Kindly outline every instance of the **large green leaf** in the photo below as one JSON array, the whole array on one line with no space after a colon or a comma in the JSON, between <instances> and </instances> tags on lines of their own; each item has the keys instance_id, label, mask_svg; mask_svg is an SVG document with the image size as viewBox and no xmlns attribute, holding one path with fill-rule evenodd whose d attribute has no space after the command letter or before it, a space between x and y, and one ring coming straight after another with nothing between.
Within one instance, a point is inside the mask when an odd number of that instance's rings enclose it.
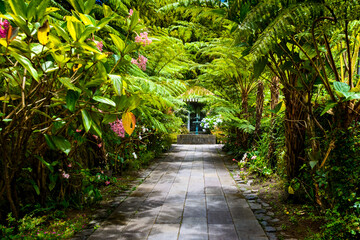
<instances>
[{"instance_id":1,"label":"large green leaf","mask_svg":"<svg viewBox=\"0 0 360 240\"><path fill-rule=\"evenodd\" d=\"M351 87L347 84L342 82L337 82L337 81L333 83L334 88L336 91L343 92L349 92L350 88Z\"/></svg>"},{"instance_id":2,"label":"large green leaf","mask_svg":"<svg viewBox=\"0 0 360 240\"><path fill-rule=\"evenodd\" d=\"M35 16L37 8L41 2L49 2L49 0L44 1L40 0L32 0L29 4L27 8L27 16L26 16L29 21L31 21L34 16Z\"/></svg>"},{"instance_id":3,"label":"large green leaf","mask_svg":"<svg viewBox=\"0 0 360 240\"><path fill-rule=\"evenodd\" d=\"M139 106L141 102L141 98L139 96L135 95L131 96L128 100L129 100L128 104L128 108L127 111L131 111L135 109Z\"/></svg>"},{"instance_id":4,"label":"large green leaf","mask_svg":"<svg viewBox=\"0 0 360 240\"><path fill-rule=\"evenodd\" d=\"M327 111L336 106L338 104L335 102L331 102L327 104L324 109L321 113L320 116L324 115Z\"/></svg>"},{"instance_id":5,"label":"large green leaf","mask_svg":"<svg viewBox=\"0 0 360 240\"><path fill-rule=\"evenodd\" d=\"M89 14L93 8L95 4L96 0L87 0L84 5L84 12L85 14Z\"/></svg>"},{"instance_id":6,"label":"large green leaf","mask_svg":"<svg viewBox=\"0 0 360 240\"><path fill-rule=\"evenodd\" d=\"M348 84L341 82L334 82L333 84L334 88L341 96L345 97L346 101L354 99L359 99L360 97L360 95L354 92L350 92L350 86Z\"/></svg>"},{"instance_id":7,"label":"large green leaf","mask_svg":"<svg viewBox=\"0 0 360 240\"><path fill-rule=\"evenodd\" d=\"M283 101L281 101L281 102L277 104L273 110L268 110L271 112L275 114L276 114L280 111L283 104Z\"/></svg>"},{"instance_id":8,"label":"large green leaf","mask_svg":"<svg viewBox=\"0 0 360 240\"><path fill-rule=\"evenodd\" d=\"M259 60L259 61L255 63L254 68L254 78L257 79L261 75L265 68L268 61L267 57L264 57Z\"/></svg>"},{"instance_id":9,"label":"large green leaf","mask_svg":"<svg viewBox=\"0 0 360 240\"><path fill-rule=\"evenodd\" d=\"M15 23L20 29L24 31L24 32L27 36L31 36L31 32L28 26L28 23L27 23L25 18L24 17L9 13L10 16L12 16L7 18L9 19Z\"/></svg>"},{"instance_id":10,"label":"large green leaf","mask_svg":"<svg viewBox=\"0 0 360 240\"><path fill-rule=\"evenodd\" d=\"M70 153L71 149L71 143L65 138L61 136L51 136L54 143L56 147L67 155Z\"/></svg>"},{"instance_id":11,"label":"large green leaf","mask_svg":"<svg viewBox=\"0 0 360 240\"><path fill-rule=\"evenodd\" d=\"M81 13L85 13L85 9L84 2L83 0L68 0L75 10L76 11Z\"/></svg>"},{"instance_id":12,"label":"large green leaf","mask_svg":"<svg viewBox=\"0 0 360 240\"><path fill-rule=\"evenodd\" d=\"M130 27L129 31L132 31L138 23L139 21L139 12L135 10L134 9L132 16L131 15Z\"/></svg>"},{"instance_id":13,"label":"large green leaf","mask_svg":"<svg viewBox=\"0 0 360 240\"><path fill-rule=\"evenodd\" d=\"M30 60L25 57L14 52L11 55L26 69L27 69L32 76L36 81L39 81L39 78L38 73L34 67L33 66Z\"/></svg>"},{"instance_id":14,"label":"large green leaf","mask_svg":"<svg viewBox=\"0 0 360 240\"><path fill-rule=\"evenodd\" d=\"M45 139L47 144L50 148L50 149L55 150L57 149L54 142L53 141L51 136L47 134L44 134Z\"/></svg>"},{"instance_id":15,"label":"large green leaf","mask_svg":"<svg viewBox=\"0 0 360 240\"><path fill-rule=\"evenodd\" d=\"M124 41L119 37L113 34L110 34L110 36L113 42L120 52L124 52L123 51L125 47L126 46Z\"/></svg>"},{"instance_id":16,"label":"large green leaf","mask_svg":"<svg viewBox=\"0 0 360 240\"><path fill-rule=\"evenodd\" d=\"M119 115L112 114L108 114L104 116L103 123L108 124L106 123L111 123L117 120L118 116Z\"/></svg>"},{"instance_id":17,"label":"large green leaf","mask_svg":"<svg viewBox=\"0 0 360 240\"><path fill-rule=\"evenodd\" d=\"M89 35L95 32L100 29L100 28L92 26L87 26L83 32L81 34L79 40L79 42L81 42L85 40L89 37Z\"/></svg>"},{"instance_id":18,"label":"large green leaf","mask_svg":"<svg viewBox=\"0 0 360 240\"><path fill-rule=\"evenodd\" d=\"M102 132L100 126L94 121L93 120L92 128L101 139L102 137Z\"/></svg>"},{"instance_id":19,"label":"large green leaf","mask_svg":"<svg viewBox=\"0 0 360 240\"><path fill-rule=\"evenodd\" d=\"M66 17L67 24L67 28L70 34L70 35L74 41L80 40L79 39L81 35L84 31L85 30L85 26L77 19L73 16L71 16Z\"/></svg>"},{"instance_id":20,"label":"large green leaf","mask_svg":"<svg viewBox=\"0 0 360 240\"><path fill-rule=\"evenodd\" d=\"M82 116L83 124L85 128L85 130L87 133L90 129L92 125L92 121L91 117L88 112L84 109L81 110Z\"/></svg>"},{"instance_id":21,"label":"large green leaf","mask_svg":"<svg viewBox=\"0 0 360 240\"><path fill-rule=\"evenodd\" d=\"M114 18L112 17L107 17L102 19L98 22L97 27L102 28L107 24Z\"/></svg>"},{"instance_id":22,"label":"large green leaf","mask_svg":"<svg viewBox=\"0 0 360 240\"><path fill-rule=\"evenodd\" d=\"M112 75L110 74L108 75L112 82L112 84L116 94L119 96L123 95L122 94L123 84L121 77L122 76L116 75Z\"/></svg>"},{"instance_id":23,"label":"large green leaf","mask_svg":"<svg viewBox=\"0 0 360 240\"><path fill-rule=\"evenodd\" d=\"M51 24L52 27L54 27L58 35L59 35L65 39L68 43L70 42L70 38L68 34L63 28L59 26L55 23Z\"/></svg>"},{"instance_id":24,"label":"large green leaf","mask_svg":"<svg viewBox=\"0 0 360 240\"><path fill-rule=\"evenodd\" d=\"M78 15L83 22L86 26L89 25L96 26L96 20L92 17L86 14L84 14L78 13Z\"/></svg>"},{"instance_id":25,"label":"large green leaf","mask_svg":"<svg viewBox=\"0 0 360 240\"><path fill-rule=\"evenodd\" d=\"M11 9L15 14L16 15L20 16L25 18L27 14L27 8L24 0L8 0L9 6L10 4Z\"/></svg>"},{"instance_id":26,"label":"large green leaf","mask_svg":"<svg viewBox=\"0 0 360 240\"><path fill-rule=\"evenodd\" d=\"M117 96L113 99L115 99L116 107L117 105L117 110L119 111L123 110L127 108L129 104L128 97L126 95L122 95L121 97Z\"/></svg>"},{"instance_id":27,"label":"large green leaf","mask_svg":"<svg viewBox=\"0 0 360 240\"><path fill-rule=\"evenodd\" d=\"M44 136L49 147L53 150L60 150L66 154L67 155L70 153L71 149L71 143L65 138L61 136L53 136L45 134L44 135Z\"/></svg>"},{"instance_id":28,"label":"large green leaf","mask_svg":"<svg viewBox=\"0 0 360 240\"><path fill-rule=\"evenodd\" d=\"M80 92L82 91L78 88L72 83L70 78L64 77L63 78L59 78L59 80L65 87L74 91L76 91Z\"/></svg>"},{"instance_id":29,"label":"large green leaf","mask_svg":"<svg viewBox=\"0 0 360 240\"><path fill-rule=\"evenodd\" d=\"M75 110L75 107L76 103L79 98L80 95L78 91L69 90L67 91L66 102L67 108L72 112L76 111Z\"/></svg>"},{"instance_id":30,"label":"large green leaf","mask_svg":"<svg viewBox=\"0 0 360 240\"><path fill-rule=\"evenodd\" d=\"M115 102L108 98L100 96L95 96L92 98L96 101L110 105L114 107L116 107L116 106Z\"/></svg>"}]
</instances>

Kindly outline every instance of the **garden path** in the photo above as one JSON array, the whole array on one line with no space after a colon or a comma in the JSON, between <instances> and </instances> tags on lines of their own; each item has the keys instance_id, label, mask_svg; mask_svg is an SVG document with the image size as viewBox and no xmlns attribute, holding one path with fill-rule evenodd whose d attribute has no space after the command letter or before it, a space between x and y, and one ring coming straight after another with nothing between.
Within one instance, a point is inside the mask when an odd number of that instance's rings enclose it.
<instances>
[{"instance_id":1,"label":"garden path","mask_svg":"<svg viewBox=\"0 0 360 240\"><path fill-rule=\"evenodd\" d=\"M123 202L119 206L100 227L90 236L89 240L116 239L127 240L145 239L152 240L200 240L204 239L225 240L263 240L268 239L243 196L238 189L223 162L224 155L220 153L221 145L173 145L172 150L159 160L159 163L141 185Z\"/></svg>"}]
</instances>

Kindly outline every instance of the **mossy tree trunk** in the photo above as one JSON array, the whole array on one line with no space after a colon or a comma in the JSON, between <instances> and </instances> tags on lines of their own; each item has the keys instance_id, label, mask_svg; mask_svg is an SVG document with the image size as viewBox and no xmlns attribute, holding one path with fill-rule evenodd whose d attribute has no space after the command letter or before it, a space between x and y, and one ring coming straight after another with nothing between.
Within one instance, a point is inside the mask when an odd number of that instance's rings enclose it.
<instances>
[{"instance_id":1,"label":"mossy tree trunk","mask_svg":"<svg viewBox=\"0 0 360 240\"><path fill-rule=\"evenodd\" d=\"M298 176L301 165L305 162L305 151L306 129L306 120L307 116L303 103L306 96L306 92L304 91L292 88L284 88L283 91L285 99L285 104L286 108L285 113L285 130L286 160L287 176L289 180L290 180ZM297 77L293 75L289 77L296 79L291 79L295 82Z\"/></svg>"},{"instance_id":2,"label":"mossy tree trunk","mask_svg":"<svg viewBox=\"0 0 360 240\"><path fill-rule=\"evenodd\" d=\"M255 131L254 133L255 137L259 139L261 134L261 122L264 104L264 85L262 81L260 79L257 86L257 90L256 107L256 120Z\"/></svg>"},{"instance_id":3,"label":"mossy tree trunk","mask_svg":"<svg viewBox=\"0 0 360 240\"><path fill-rule=\"evenodd\" d=\"M276 164L275 148L275 127L276 115L273 113L271 113L271 129L269 133L270 135L270 140L269 144L268 153L267 155L271 166L273 168L275 168ZM271 95L271 99L270 106L271 110L274 110L279 101L279 80L277 76L274 76L271 81L270 88Z\"/></svg>"}]
</instances>

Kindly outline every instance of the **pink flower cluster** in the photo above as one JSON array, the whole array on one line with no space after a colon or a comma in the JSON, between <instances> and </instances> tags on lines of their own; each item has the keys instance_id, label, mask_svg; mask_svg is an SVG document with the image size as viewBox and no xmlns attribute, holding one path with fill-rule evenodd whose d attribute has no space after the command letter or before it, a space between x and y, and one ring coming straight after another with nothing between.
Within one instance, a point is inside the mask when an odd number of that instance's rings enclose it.
<instances>
[{"instance_id":1,"label":"pink flower cluster","mask_svg":"<svg viewBox=\"0 0 360 240\"><path fill-rule=\"evenodd\" d=\"M10 24L7 20L2 21L2 18L0 21L0 38L6 38L6 37Z\"/></svg>"},{"instance_id":2,"label":"pink flower cluster","mask_svg":"<svg viewBox=\"0 0 360 240\"><path fill-rule=\"evenodd\" d=\"M98 50L102 52L103 50L103 43L101 40L100 42L94 39L94 36L91 40L91 38L87 39L88 41L92 41L97 45L95 46L99 49Z\"/></svg>"},{"instance_id":3,"label":"pink flower cluster","mask_svg":"<svg viewBox=\"0 0 360 240\"><path fill-rule=\"evenodd\" d=\"M133 9L130 9L129 12L129 16L131 17L133 13Z\"/></svg>"},{"instance_id":4,"label":"pink flower cluster","mask_svg":"<svg viewBox=\"0 0 360 240\"><path fill-rule=\"evenodd\" d=\"M70 175L64 172L63 172L62 176L64 176L62 177L67 179L71 176Z\"/></svg>"},{"instance_id":5,"label":"pink flower cluster","mask_svg":"<svg viewBox=\"0 0 360 240\"><path fill-rule=\"evenodd\" d=\"M66 173L66 172L61 169L58 170L61 172L62 172L62 177L66 179L69 179L70 175Z\"/></svg>"},{"instance_id":6,"label":"pink flower cluster","mask_svg":"<svg viewBox=\"0 0 360 240\"><path fill-rule=\"evenodd\" d=\"M131 63L132 63L136 65L141 69L144 71L146 70L146 64L148 59L145 57L141 55L139 55L138 59L133 59L132 57Z\"/></svg>"},{"instance_id":7,"label":"pink flower cluster","mask_svg":"<svg viewBox=\"0 0 360 240\"><path fill-rule=\"evenodd\" d=\"M152 43L152 40L150 39L148 39L148 33L146 32L142 32L144 33L140 33L140 37L138 34L135 38L135 42L140 43L144 44L142 45L145 46L148 44L148 45Z\"/></svg>"},{"instance_id":8,"label":"pink flower cluster","mask_svg":"<svg viewBox=\"0 0 360 240\"><path fill-rule=\"evenodd\" d=\"M122 120L117 119L117 120L112 123L109 123L112 130L112 131L120 137L124 138L125 136L125 131L123 125Z\"/></svg>"},{"instance_id":9,"label":"pink flower cluster","mask_svg":"<svg viewBox=\"0 0 360 240\"><path fill-rule=\"evenodd\" d=\"M101 51L102 53L103 49L103 43L101 40L100 42L95 40L92 41L94 41L96 45L100 52Z\"/></svg>"}]
</instances>

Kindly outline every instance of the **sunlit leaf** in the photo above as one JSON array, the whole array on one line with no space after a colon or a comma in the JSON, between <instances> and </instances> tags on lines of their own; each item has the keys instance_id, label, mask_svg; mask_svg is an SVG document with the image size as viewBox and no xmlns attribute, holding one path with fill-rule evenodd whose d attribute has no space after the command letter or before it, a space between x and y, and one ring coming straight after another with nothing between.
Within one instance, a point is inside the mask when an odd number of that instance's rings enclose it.
<instances>
[{"instance_id":1,"label":"sunlit leaf","mask_svg":"<svg viewBox=\"0 0 360 240\"><path fill-rule=\"evenodd\" d=\"M136 120L135 115L131 112L125 112L122 116L122 121L124 128L125 131L130 135L132 134L135 128L136 124Z\"/></svg>"},{"instance_id":2,"label":"sunlit leaf","mask_svg":"<svg viewBox=\"0 0 360 240\"><path fill-rule=\"evenodd\" d=\"M74 64L73 69L74 73L75 72L81 68L82 66L82 64Z\"/></svg>"},{"instance_id":3,"label":"sunlit leaf","mask_svg":"<svg viewBox=\"0 0 360 240\"><path fill-rule=\"evenodd\" d=\"M324 115L325 113L329 111L329 110L337 105L338 104L334 102L330 102L332 103L327 104L324 109L321 113L320 116Z\"/></svg>"},{"instance_id":4,"label":"sunlit leaf","mask_svg":"<svg viewBox=\"0 0 360 240\"><path fill-rule=\"evenodd\" d=\"M125 42L119 37L113 34L110 34L110 36L113 42L120 52L122 52L124 50L125 46Z\"/></svg>"},{"instance_id":5,"label":"sunlit leaf","mask_svg":"<svg viewBox=\"0 0 360 240\"><path fill-rule=\"evenodd\" d=\"M288 188L288 193L290 194L294 194L294 191L292 187L290 185Z\"/></svg>"},{"instance_id":6,"label":"sunlit leaf","mask_svg":"<svg viewBox=\"0 0 360 240\"><path fill-rule=\"evenodd\" d=\"M12 56L26 69L27 69L36 81L39 81L39 78L38 73L34 67L33 66L30 60L23 56L16 53L12 53Z\"/></svg>"},{"instance_id":7,"label":"sunlit leaf","mask_svg":"<svg viewBox=\"0 0 360 240\"><path fill-rule=\"evenodd\" d=\"M123 95L122 94L123 82L121 78L121 76L117 75L109 75L111 74L108 75L112 82L112 84L116 94L119 96Z\"/></svg>"},{"instance_id":8,"label":"sunlit leaf","mask_svg":"<svg viewBox=\"0 0 360 240\"><path fill-rule=\"evenodd\" d=\"M92 98L96 101L110 105L114 107L116 107L116 106L115 102L108 98L100 96L95 96Z\"/></svg>"},{"instance_id":9,"label":"sunlit leaf","mask_svg":"<svg viewBox=\"0 0 360 240\"><path fill-rule=\"evenodd\" d=\"M349 92L350 88L351 87L347 84L342 82L334 82L333 85L335 90L342 93L347 92Z\"/></svg>"},{"instance_id":10,"label":"sunlit leaf","mask_svg":"<svg viewBox=\"0 0 360 240\"><path fill-rule=\"evenodd\" d=\"M319 161L310 161L309 163L312 170L314 167L315 167L318 162Z\"/></svg>"},{"instance_id":11,"label":"sunlit leaf","mask_svg":"<svg viewBox=\"0 0 360 240\"><path fill-rule=\"evenodd\" d=\"M10 4L11 9L15 14L19 16L26 17L26 8L27 10L26 4L24 0L8 0L9 6Z\"/></svg>"},{"instance_id":12,"label":"sunlit leaf","mask_svg":"<svg viewBox=\"0 0 360 240\"><path fill-rule=\"evenodd\" d=\"M22 97L18 95L14 95L12 94L10 95L0 97L0 101L9 101L10 99L12 100L16 100Z\"/></svg>"},{"instance_id":13,"label":"sunlit leaf","mask_svg":"<svg viewBox=\"0 0 360 240\"><path fill-rule=\"evenodd\" d=\"M43 45L46 45L48 42L49 38L50 26L48 20L46 20L42 26L38 29L38 38L39 42Z\"/></svg>"}]
</instances>

